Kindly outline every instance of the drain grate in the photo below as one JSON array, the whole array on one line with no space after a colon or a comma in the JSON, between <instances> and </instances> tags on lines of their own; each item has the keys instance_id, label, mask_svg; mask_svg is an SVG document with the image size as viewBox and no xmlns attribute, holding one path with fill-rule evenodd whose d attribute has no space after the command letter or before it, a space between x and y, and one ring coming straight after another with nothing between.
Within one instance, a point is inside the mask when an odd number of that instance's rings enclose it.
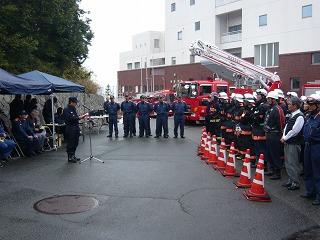
<instances>
[{"instance_id":1,"label":"drain grate","mask_svg":"<svg viewBox=\"0 0 320 240\"><path fill-rule=\"evenodd\" d=\"M42 213L55 215L70 214L80 213L88 211L93 209L97 207L98 205L98 200L92 197L79 195L57 195L59 196L55 196L43 199L39 201L34 204L34 209Z\"/></svg>"}]
</instances>

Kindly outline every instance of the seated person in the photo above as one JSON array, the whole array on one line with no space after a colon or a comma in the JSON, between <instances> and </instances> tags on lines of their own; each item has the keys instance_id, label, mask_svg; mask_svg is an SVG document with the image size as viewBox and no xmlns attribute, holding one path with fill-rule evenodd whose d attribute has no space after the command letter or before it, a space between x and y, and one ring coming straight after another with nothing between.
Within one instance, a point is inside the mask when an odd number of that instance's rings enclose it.
<instances>
[{"instance_id":1,"label":"seated person","mask_svg":"<svg viewBox=\"0 0 320 240\"><path fill-rule=\"evenodd\" d=\"M6 138L8 136L4 129L2 122L0 122L0 164L1 168L8 160L9 155L10 156L13 149L15 148L16 144L15 142L11 140Z\"/></svg>"},{"instance_id":2,"label":"seated person","mask_svg":"<svg viewBox=\"0 0 320 240\"><path fill-rule=\"evenodd\" d=\"M55 115L55 123L60 124L64 124L65 122L63 116L63 108L61 107L60 106L57 110L56 114Z\"/></svg>"},{"instance_id":3,"label":"seated person","mask_svg":"<svg viewBox=\"0 0 320 240\"><path fill-rule=\"evenodd\" d=\"M46 139L46 133L45 128L42 127L41 124L40 120L39 115L40 114L38 110L34 109L29 116L27 120L29 127L32 131L34 136L35 135L38 138L40 146L40 151L43 151Z\"/></svg>"},{"instance_id":4,"label":"seated person","mask_svg":"<svg viewBox=\"0 0 320 240\"><path fill-rule=\"evenodd\" d=\"M40 145L37 137L33 133L28 124L26 120L28 116L26 112L26 111L23 110L19 116L14 119L12 126L12 131L15 138L25 155L30 157L31 156L35 156L36 152L40 152Z\"/></svg>"}]
</instances>

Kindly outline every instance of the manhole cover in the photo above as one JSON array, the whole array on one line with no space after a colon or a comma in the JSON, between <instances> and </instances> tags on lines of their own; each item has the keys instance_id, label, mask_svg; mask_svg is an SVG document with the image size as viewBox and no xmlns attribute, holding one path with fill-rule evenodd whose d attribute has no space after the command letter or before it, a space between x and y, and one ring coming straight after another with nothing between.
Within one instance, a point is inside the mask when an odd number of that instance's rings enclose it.
<instances>
[{"instance_id":1,"label":"manhole cover","mask_svg":"<svg viewBox=\"0 0 320 240\"><path fill-rule=\"evenodd\" d=\"M92 197L77 195L62 195L58 196L55 196L48 198L43 199L39 201L34 204L34 209L40 212L48 214L53 214L57 215L64 214L71 214L85 212L90 210L93 209L98 206L98 200Z\"/></svg>"},{"instance_id":2,"label":"manhole cover","mask_svg":"<svg viewBox=\"0 0 320 240\"><path fill-rule=\"evenodd\" d=\"M304 231L298 232L284 239L285 240L319 240L320 238L320 229L317 225L317 227L313 227L308 229Z\"/></svg>"}]
</instances>

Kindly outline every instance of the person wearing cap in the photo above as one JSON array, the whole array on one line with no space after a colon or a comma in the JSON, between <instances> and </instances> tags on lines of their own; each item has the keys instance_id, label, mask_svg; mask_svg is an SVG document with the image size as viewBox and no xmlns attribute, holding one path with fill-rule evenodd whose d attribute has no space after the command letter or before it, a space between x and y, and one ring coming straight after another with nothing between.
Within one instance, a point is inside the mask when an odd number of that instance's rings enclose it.
<instances>
[{"instance_id":1,"label":"person wearing cap","mask_svg":"<svg viewBox=\"0 0 320 240\"><path fill-rule=\"evenodd\" d=\"M305 121L304 129L303 132L305 145L304 156L304 173L306 192L300 196L309 199L316 199L311 203L314 205L320 205L320 98L317 94L313 94L307 98L306 103L308 107L309 114Z\"/></svg>"},{"instance_id":2,"label":"person wearing cap","mask_svg":"<svg viewBox=\"0 0 320 240\"><path fill-rule=\"evenodd\" d=\"M133 137L134 127L135 116L136 108L135 104L132 101L131 102L128 94L125 94L125 101L122 102L120 107L122 112L123 112L123 117L124 133L123 137L126 138L130 135L130 137Z\"/></svg>"},{"instance_id":3,"label":"person wearing cap","mask_svg":"<svg viewBox=\"0 0 320 240\"><path fill-rule=\"evenodd\" d=\"M140 96L140 101L137 105L137 114L139 122L139 136L140 138L144 136L144 134L147 139L149 137L150 129L150 114L152 111L152 107L149 103L145 101L146 97L143 95Z\"/></svg>"},{"instance_id":4,"label":"person wearing cap","mask_svg":"<svg viewBox=\"0 0 320 240\"><path fill-rule=\"evenodd\" d=\"M283 162L280 156L281 154L281 141L280 143L281 136L285 123L285 117L282 108L278 104L278 93L274 91L270 91L267 96L267 101L270 106L270 110L266 114L264 124L264 128L266 135L266 158L270 165L270 171L269 175L271 180L276 180L281 179L281 171L283 164Z\"/></svg>"},{"instance_id":5,"label":"person wearing cap","mask_svg":"<svg viewBox=\"0 0 320 240\"><path fill-rule=\"evenodd\" d=\"M228 95L224 92L220 92L219 95L219 102L221 109L220 116L221 114L221 122L220 126L221 132L221 137L225 139L225 142L226 146L230 146L231 142L230 140L231 140L229 136L230 136L229 132L227 132L227 130L229 123L230 119L228 117L228 111L231 106L231 105L229 102ZM231 132L232 134L233 132L233 128Z\"/></svg>"},{"instance_id":6,"label":"person wearing cap","mask_svg":"<svg viewBox=\"0 0 320 240\"><path fill-rule=\"evenodd\" d=\"M105 111L109 116L109 134L107 137L111 138L114 130L115 134L115 137L118 138L118 113L120 109L120 104L116 103L113 95L110 96L110 100L104 107Z\"/></svg>"},{"instance_id":7,"label":"person wearing cap","mask_svg":"<svg viewBox=\"0 0 320 240\"><path fill-rule=\"evenodd\" d=\"M39 152L40 150L40 145L38 140L36 136L34 135L27 122L28 115L26 111L24 110L23 110L18 117L15 118L12 125L12 132L14 136L20 147L25 155L29 157L34 156L36 155L36 151Z\"/></svg>"},{"instance_id":8,"label":"person wearing cap","mask_svg":"<svg viewBox=\"0 0 320 240\"><path fill-rule=\"evenodd\" d=\"M132 135L135 136L136 136L136 118L137 110L136 105L133 101L132 102L133 98L132 96L129 96L129 100L133 103L134 103L135 106L134 111L134 115L132 121L133 121L132 124L133 128L132 129Z\"/></svg>"},{"instance_id":9,"label":"person wearing cap","mask_svg":"<svg viewBox=\"0 0 320 240\"><path fill-rule=\"evenodd\" d=\"M66 150L68 157L68 162L76 163L76 162L81 160L75 156L75 154L79 141L80 133L79 120L84 118L89 114L83 114L85 115L78 116L76 109L76 108L78 101L76 97L69 97L68 104L68 105L63 111L63 115L65 122L66 126L65 131L66 141L67 143Z\"/></svg>"},{"instance_id":10,"label":"person wearing cap","mask_svg":"<svg viewBox=\"0 0 320 240\"><path fill-rule=\"evenodd\" d=\"M299 179L301 168L299 161L300 157L301 149L301 144L303 141L303 134L304 116L300 110L301 102L299 98L293 96L288 99L287 104L288 102L288 108L291 113L291 115L286 124L282 135L281 142L284 143L284 152L285 162L284 160L286 170L289 178L287 182L282 185L288 188L288 190L296 190L300 188Z\"/></svg>"},{"instance_id":11,"label":"person wearing cap","mask_svg":"<svg viewBox=\"0 0 320 240\"><path fill-rule=\"evenodd\" d=\"M170 108L169 104L165 103L163 100L163 95L159 96L159 102L154 105L154 110L157 115L156 116L156 134L155 138L159 138L161 136L162 132L162 128L163 128L164 134L164 138L168 138L169 137L168 132L168 114L170 110Z\"/></svg>"},{"instance_id":12,"label":"person wearing cap","mask_svg":"<svg viewBox=\"0 0 320 240\"><path fill-rule=\"evenodd\" d=\"M172 110L174 114L174 138L177 138L178 136L178 128L180 125L180 136L181 138L185 138L184 135L185 115L184 115L187 111L187 105L182 99L181 95L178 95L177 97L177 101L172 104Z\"/></svg>"},{"instance_id":13,"label":"person wearing cap","mask_svg":"<svg viewBox=\"0 0 320 240\"><path fill-rule=\"evenodd\" d=\"M270 107L267 102L266 95L267 97L267 93L268 92L263 89L259 89L255 92L257 93L256 104L252 117L252 131L253 147L255 158L258 159L260 155L261 154L266 155L266 138L264 128L264 122L265 116ZM267 164L265 164L265 169L268 170L267 168Z\"/></svg>"},{"instance_id":14,"label":"person wearing cap","mask_svg":"<svg viewBox=\"0 0 320 240\"><path fill-rule=\"evenodd\" d=\"M235 94L234 98L234 102L235 108L233 113L234 121L234 127L235 125L234 132L234 138L235 148L240 151L238 151L239 155L237 157L238 159L242 159L244 153L245 153L242 148L242 152L238 149L241 148L241 135L240 137L241 132L240 121L241 117L244 112L244 96L241 94Z\"/></svg>"}]
</instances>

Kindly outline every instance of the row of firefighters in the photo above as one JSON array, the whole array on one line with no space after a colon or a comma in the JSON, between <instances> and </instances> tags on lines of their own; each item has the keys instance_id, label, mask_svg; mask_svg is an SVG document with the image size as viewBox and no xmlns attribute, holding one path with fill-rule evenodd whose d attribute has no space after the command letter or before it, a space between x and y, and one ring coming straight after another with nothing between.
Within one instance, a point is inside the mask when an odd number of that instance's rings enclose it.
<instances>
[{"instance_id":1,"label":"row of firefighters","mask_svg":"<svg viewBox=\"0 0 320 240\"><path fill-rule=\"evenodd\" d=\"M213 92L207 106L206 129L212 135L216 135L218 139L224 138L227 146L234 142L237 153L237 157L243 159L247 149L252 150L251 160L254 165L257 161L260 154L264 154L266 158L266 174L273 180L281 179L281 170L285 164L289 178L288 182L282 184L290 190L294 190L299 189L299 178L302 170L300 165L304 166L304 174L307 193L302 196L309 198L316 197L315 206L320 204L320 95L313 94L308 97L298 98L295 93L287 93L286 97L280 89L268 93L263 89L258 89L254 95L250 94L235 94L230 98L224 93L217 94Z\"/></svg>"}]
</instances>

